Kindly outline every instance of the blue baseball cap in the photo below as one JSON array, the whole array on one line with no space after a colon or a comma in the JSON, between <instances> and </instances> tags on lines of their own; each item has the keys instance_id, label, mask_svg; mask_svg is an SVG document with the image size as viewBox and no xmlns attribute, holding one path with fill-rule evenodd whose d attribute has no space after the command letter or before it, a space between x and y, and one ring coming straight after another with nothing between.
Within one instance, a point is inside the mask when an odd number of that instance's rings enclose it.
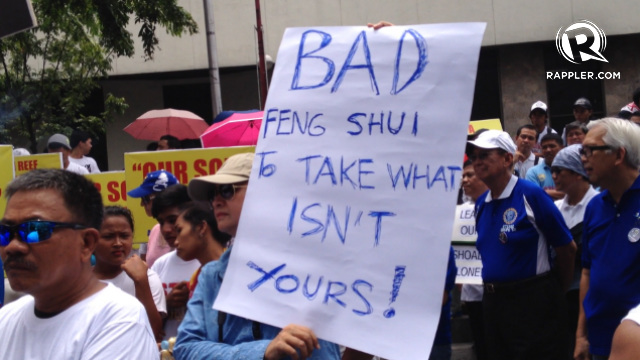
<instances>
[{"instance_id":1,"label":"blue baseball cap","mask_svg":"<svg viewBox=\"0 0 640 360\"><path fill-rule=\"evenodd\" d=\"M168 187L179 183L177 179L174 175L169 172L165 170L153 171L155 172L148 173L142 184L138 187L132 190L127 193L130 197L136 198L140 198L151 194L160 192Z\"/></svg>"}]
</instances>

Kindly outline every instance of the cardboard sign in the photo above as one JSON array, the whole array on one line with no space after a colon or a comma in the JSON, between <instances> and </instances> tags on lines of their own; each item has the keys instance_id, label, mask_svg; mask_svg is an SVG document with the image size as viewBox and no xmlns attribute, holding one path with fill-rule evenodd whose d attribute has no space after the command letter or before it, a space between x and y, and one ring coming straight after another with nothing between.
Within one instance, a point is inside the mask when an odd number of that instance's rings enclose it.
<instances>
[{"instance_id":1,"label":"cardboard sign","mask_svg":"<svg viewBox=\"0 0 640 360\"><path fill-rule=\"evenodd\" d=\"M233 314L281 327L294 323L309 326L321 338L390 359L427 359L440 315L452 225L473 94L478 55L485 24L471 23L387 27L376 31L363 27L287 28L280 48L240 223L230 261L215 308Z\"/></svg>"},{"instance_id":2,"label":"cardboard sign","mask_svg":"<svg viewBox=\"0 0 640 360\"><path fill-rule=\"evenodd\" d=\"M166 170L174 175L181 184L187 185L190 179L215 173L226 159L233 154L254 151L254 147L232 147L228 148L194 149L124 153L126 186L124 193L140 186L148 173L159 170ZM136 230L134 236L135 243L147 242L150 230L157 224L156 220L147 215L138 198L126 197L126 204L134 216L136 223Z\"/></svg>"},{"instance_id":3,"label":"cardboard sign","mask_svg":"<svg viewBox=\"0 0 640 360\"><path fill-rule=\"evenodd\" d=\"M13 161L13 146L9 145L0 145L0 213L3 217L6 207L5 189L9 183L10 183L14 176Z\"/></svg>"},{"instance_id":4,"label":"cardboard sign","mask_svg":"<svg viewBox=\"0 0 640 360\"><path fill-rule=\"evenodd\" d=\"M63 161L61 153L45 153L43 154L35 154L15 157L13 161L15 170L15 176L19 176L29 171L37 169L44 169L48 168L61 169L63 168Z\"/></svg>"},{"instance_id":5,"label":"cardboard sign","mask_svg":"<svg viewBox=\"0 0 640 360\"><path fill-rule=\"evenodd\" d=\"M117 205L126 207L127 192L125 178L125 171L109 171L111 172L91 173L84 176L89 179L94 182L94 183L100 192L102 196L104 206ZM134 219L136 223L137 225L137 219Z\"/></svg>"}]
</instances>

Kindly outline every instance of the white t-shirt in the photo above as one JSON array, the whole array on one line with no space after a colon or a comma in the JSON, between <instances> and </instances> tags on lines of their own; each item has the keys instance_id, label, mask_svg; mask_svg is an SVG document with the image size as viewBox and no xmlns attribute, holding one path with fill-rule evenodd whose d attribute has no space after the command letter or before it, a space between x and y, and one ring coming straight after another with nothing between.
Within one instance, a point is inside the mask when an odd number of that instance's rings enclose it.
<instances>
[{"instance_id":1,"label":"white t-shirt","mask_svg":"<svg viewBox=\"0 0 640 360\"><path fill-rule=\"evenodd\" d=\"M585 194L582 200L578 204L571 206L567 201L567 196L554 202L560 211L569 229L573 228L575 226L583 221L586 207L590 201L594 196L598 195L598 191L596 191L591 185L588 190Z\"/></svg>"},{"instance_id":2,"label":"white t-shirt","mask_svg":"<svg viewBox=\"0 0 640 360\"><path fill-rule=\"evenodd\" d=\"M163 313L167 313L165 295L160 278L152 269L148 269L147 273L148 277L149 286L158 312ZM100 281L114 284L114 285L130 295L135 296L135 285L133 280L129 277L125 271L122 271L119 275L112 279L105 279Z\"/></svg>"},{"instance_id":3,"label":"white t-shirt","mask_svg":"<svg viewBox=\"0 0 640 360\"><path fill-rule=\"evenodd\" d=\"M73 172L78 174L83 175L89 174L89 171L85 168L71 161L69 161L69 163L66 169L65 170Z\"/></svg>"},{"instance_id":4,"label":"white t-shirt","mask_svg":"<svg viewBox=\"0 0 640 360\"><path fill-rule=\"evenodd\" d=\"M535 163L536 155L532 152L531 152L529 157L523 161L518 161L515 165L515 170L519 172L518 173L519 178L523 179L527 178L526 177L527 170L536 165Z\"/></svg>"},{"instance_id":5,"label":"white t-shirt","mask_svg":"<svg viewBox=\"0 0 640 360\"><path fill-rule=\"evenodd\" d=\"M83 167L90 173L99 173L101 172L96 162L93 158L85 156L79 159L74 158L70 156L69 157L69 161L74 163Z\"/></svg>"},{"instance_id":6,"label":"white t-shirt","mask_svg":"<svg viewBox=\"0 0 640 360\"><path fill-rule=\"evenodd\" d=\"M158 349L144 309L139 302L113 285L108 284L105 288L56 315L45 319L36 317L34 313L34 298L29 294L3 307L0 311L0 349L2 360L39 360L43 359L88 360L140 359L149 360L159 360Z\"/></svg>"},{"instance_id":7,"label":"white t-shirt","mask_svg":"<svg viewBox=\"0 0 640 360\"><path fill-rule=\"evenodd\" d=\"M179 282L186 281L188 282L195 271L201 266L198 260L185 261L178 257L175 250L174 250L157 259L152 266L152 270L156 272L159 276L166 294L168 294ZM177 329L185 314L186 310L186 306L179 309L168 309L167 318L164 328L165 334L164 339L168 339L177 335Z\"/></svg>"}]
</instances>

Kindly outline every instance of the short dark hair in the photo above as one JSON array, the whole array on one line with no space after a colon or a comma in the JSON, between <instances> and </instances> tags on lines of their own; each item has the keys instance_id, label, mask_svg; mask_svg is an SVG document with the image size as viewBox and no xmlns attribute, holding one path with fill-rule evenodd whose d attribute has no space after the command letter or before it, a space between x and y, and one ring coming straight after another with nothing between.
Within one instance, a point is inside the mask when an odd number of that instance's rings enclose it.
<instances>
[{"instance_id":1,"label":"short dark hair","mask_svg":"<svg viewBox=\"0 0 640 360\"><path fill-rule=\"evenodd\" d=\"M537 134L536 128L531 124L526 124L521 126L517 129L516 136L517 137L518 137L523 129L529 129L535 131L536 133ZM536 136L537 139L537 135Z\"/></svg>"},{"instance_id":2,"label":"short dark hair","mask_svg":"<svg viewBox=\"0 0 640 360\"><path fill-rule=\"evenodd\" d=\"M181 144L180 140L176 137L169 134L167 134L160 137L160 140L167 140L168 147L172 149L179 149L181 148Z\"/></svg>"},{"instance_id":3,"label":"short dark hair","mask_svg":"<svg viewBox=\"0 0 640 360\"><path fill-rule=\"evenodd\" d=\"M572 130L577 128L581 130L585 135L588 131L587 127L582 123L578 121L573 121L565 126L565 133L567 133Z\"/></svg>"},{"instance_id":4,"label":"short dark hair","mask_svg":"<svg viewBox=\"0 0 640 360\"><path fill-rule=\"evenodd\" d=\"M564 143L564 142L561 136L555 133L549 133L545 135L544 135L541 140L540 142L541 144L546 141L554 141L561 147L563 147Z\"/></svg>"},{"instance_id":5,"label":"short dark hair","mask_svg":"<svg viewBox=\"0 0 640 360\"><path fill-rule=\"evenodd\" d=\"M91 228L100 229L103 218L103 207L102 196L95 186L95 184L83 176L72 172L60 169L37 169L26 173L14 179L7 187L5 193L7 200L19 191L29 191L53 189L59 192L64 201L64 205L74 217L73 221Z\"/></svg>"},{"instance_id":6,"label":"short dark hair","mask_svg":"<svg viewBox=\"0 0 640 360\"><path fill-rule=\"evenodd\" d=\"M635 89L632 96L633 100L633 101L636 105L636 106L640 107L640 87L639 87Z\"/></svg>"},{"instance_id":7,"label":"short dark hair","mask_svg":"<svg viewBox=\"0 0 640 360\"><path fill-rule=\"evenodd\" d=\"M206 222L210 229L214 240L221 244L222 246L226 246L231 237L230 235L222 232L218 229L217 223L213 214L213 209L210 204L211 203L200 201L194 201L189 204L182 212L180 216L182 216L184 220L190 223L193 228L199 225L203 222Z\"/></svg>"},{"instance_id":8,"label":"short dark hair","mask_svg":"<svg viewBox=\"0 0 640 360\"><path fill-rule=\"evenodd\" d=\"M189 203L191 200L188 194L187 186L183 184L176 184L168 187L159 193L154 199L152 205L152 216L157 219L160 213L169 208L174 207L183 208L185 204Z\"/></svg>"},{"instance_id":9,"label":"short dark hair","mask_svg":"<svg viewBox=\"0 0 640 360\"><path fill-rule=\"evenodd\" d=\"M121 216L125 218L128 222L131 228L132 233L134 230L134 222L132 214L130 210L124 207L117 205L112 205L104 207L104 220L108 217L117 216Z\"/></svg>"},{"instance_id":10,"label":"short dark hair","mask_svg":"<svg viewBox=\"0 0 640 360\"><path fill-rule=\"evenodd\" d=\"M81 130L75 129L72 133L70 137L70 146L72 149L76 147L77 147L80 142L85 142L91 138L91 136L88 132Z\"/></svg>"}]
</instances>

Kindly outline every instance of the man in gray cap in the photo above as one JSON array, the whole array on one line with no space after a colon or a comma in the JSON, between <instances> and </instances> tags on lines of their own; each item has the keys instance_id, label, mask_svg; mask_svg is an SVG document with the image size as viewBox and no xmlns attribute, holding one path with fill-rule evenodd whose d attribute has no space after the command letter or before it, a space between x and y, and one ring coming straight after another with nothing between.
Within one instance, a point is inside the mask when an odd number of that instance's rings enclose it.
<instances>
[{"instance_id":1,"label":"man in gray cap","mask_svg":"<svg viewBox=\"0 0 640 360\"><path fill-rule=\"evenodd\" d=\"M49 153L55 153L57 152L62 154L63 164L65 170L73 172L78 174L83 175L89 174L88 170L82 166L72 162L70 162L69 157L71 150L70 142L67 136L60 134L53 134L48 140L47 144L47 148Z\"/></svg>"},{"instance_id":2,"label":"man in gray cap","mask_svg":"<svg viewBox=\"0 0 640 360\"><path fill-rule=\"evenodd\" d=\"M579 291L581 274L582 226L586 207L589 202L598 192L592 187L582 164L580 152L581 146L576 144L567 147L559 151L552 162L551 171L556 190L565 193L564 197L555 202L567 225L577 246L577 254L574 267L574 277L565 296L567 303L569 332L571 347L575 345L575 335L579 312Z\"/></svg>"},{"instance_id":3,"label":"man in gray cap","mask_svg":"<svg viewBox=\"0 0 640 360\"><path fill-rule=\"evenodd\" d=\"M483 264L482 275L484 286L483 308L488 355L490 359L555 359L566 358L569 352L565 316L564 290L571 279L576 248L569 231L549 196L538 186L512 174L516 146L505 131L489 130L469 142L468 153L473 163L475 173L490 189L476 200L476 215L477 245ZM553 248L557 254L554 262L549 252L549 247Z\"/></svg>"},{"instance_id":4,"label":"man in gray cap","mask_svg":"<svg viewBox=\"0 0 640 360\"><path fill-rule=\"evenodd\" d=\"M573 105L573 114L576 122L583 125L587 125L591 119L593 111L593 107L591 102L585 97L581 97L576 100ZM563 130L562 137L566 145L570 145L567 142L567 130L566 126Z\"/></svg>"}]
</instances>

